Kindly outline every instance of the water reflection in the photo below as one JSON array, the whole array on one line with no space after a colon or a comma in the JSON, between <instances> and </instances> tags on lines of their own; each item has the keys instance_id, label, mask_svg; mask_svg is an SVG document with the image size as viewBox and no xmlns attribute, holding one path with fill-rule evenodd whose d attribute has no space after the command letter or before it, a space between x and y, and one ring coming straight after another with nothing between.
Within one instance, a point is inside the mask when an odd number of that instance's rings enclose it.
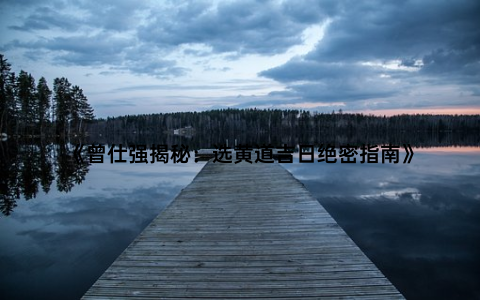
<instances>
[{"instance_id":1,"label":"water reflection","mask_svg":"<svg viewBox=\"0 0 480 300\"><path fill-rule=\"evenodd\" d=\"M39 142L35 144L23 144L13 141L13 142L0 142L0 164L2 172L0 174L0 210L5 215L9 216L17 205L17 201L22 194L26 201L35 198L39 191L40 186L44 193L48 193L54 180L56 181L56 187L58 191L65 192L69 192L75 184L80 184L84 181L89 169L89 164L87 160L77 163L73 156L73 150L71 145L66 143L54 144L50 143L46 144Z\"/></svg>"},{"instance_id":2,"label":"water reflection","mask_svg":"<svg viewBox=\"0 0 480 300\"><path fill-rule=\"evenodd\" d=\"M110 164L107 156L103 164L88 164L88 159L84 159L84 164L78 164L73 156L74 146L67 144L40 144L26 145L1 143L1 209L8 217L0 218L0 295L6 299L78 299L137 235L193 178L204 165L191 159L188 164L118 164ZM416 148L412 164L327 164L323 163L303 164L284 164L320 201L354 240L392 281L408 299L469 299L480 298L480 254L480 153L479 148L450 148Z\"/></svg>"},{"instance_id":3,"label":"water reflection","mask_svg":"<svg viewBox=\"0 0 480 300\"><path fill-rule=\"evenodd\" d=\"M367 164L363 165L327 164L301 164L285 165L296 177L300 179L354 240L408 299L480 299L480 252L480 175L480 148L471 148L470 151L447 152L436 149L417 151L411 165Z\"/></svg>"},{"instance_id":4,"label":"water reflection","mask_svg":"<svg viewBox=\"0 0 480 300\"><path fill-rule=\"evenodd\" d=\"M231 147L234 143L253 145L272 144L273 146L306 144L307 145L314 145L329 144L339 146L339 145L386 144L400 145L405 143L410 144L415 147L428 147L471 146L478 147L480 144L480 136L475 132L436 132L438 133L415 131L416 132L404 131L399 131L392 133L362 132L362 134L357 134L353 132L349 134L343 134L333 130L322 132L313 133L308 131L297 134L288 130L274 133L262 132L254 133L246 131L237 132L233 135L227 132L188 136L169 135L160 132L157 134L136 134L132 133L106 134L97 134L93 133L89 138L89 143L114 144L145 144L149 145L154 144L165 144L170 146L176 144L184 144L189 146L191 150L195 150L205 148L211 148L215 145L221 145L227 142Z\"/></svg>"},{"instance_id":5,"label":"water reflection","mask_svg":"<svg viewBox=\"0 0 480 300\"><path fill-rule=\"evenodd\" d=\"M21 187L13 188L16 207L8 217L0 218L0 294L2 299L79 299L84 293L114 260L143 229L194 177L204 164L191 162L184 164L116 164L104 163L78 166L72 155L72 146L49 145L45 146L45 157L51 164L51 175L49 184L42 185L42 179L36 174L31 181L38 186L36 193L24 194ZM25 165L16 165L12 160L27 159L27 148L17 147L10 150L10 170L18 166L17 175L13 176L17 185L22 185L20 169ZM27 195L36 196L34 200L25 201ZM40 147L34 146L33 151L40 152ZM40 158L30 153L33 161ZM22 158L13 156L23 152ZM43 186L51 188L43 192ZM41 168L39 161L36 168Z\"/></svg>"}]
</instances>

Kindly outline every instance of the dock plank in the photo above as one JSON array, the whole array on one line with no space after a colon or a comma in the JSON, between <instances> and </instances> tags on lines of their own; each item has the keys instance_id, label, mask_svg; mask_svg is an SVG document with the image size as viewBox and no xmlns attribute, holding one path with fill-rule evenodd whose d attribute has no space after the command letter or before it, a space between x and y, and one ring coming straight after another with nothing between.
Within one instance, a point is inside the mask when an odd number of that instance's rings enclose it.
<instances>
[{"instance_id":1,"label":"dock plank","mask_svg":"<svg viewBox=\"0 0 480 300\"><path fill-rule=\"evenodd\" d=\"M178 299L182 298L197 299L340 299L404 299L401 294L356 245L330 215L292 175L277 163L271 164L225 164L209 162L168 207L161 212L115 261L86 293L82 299Z\"/></svg>"}]
</instances>

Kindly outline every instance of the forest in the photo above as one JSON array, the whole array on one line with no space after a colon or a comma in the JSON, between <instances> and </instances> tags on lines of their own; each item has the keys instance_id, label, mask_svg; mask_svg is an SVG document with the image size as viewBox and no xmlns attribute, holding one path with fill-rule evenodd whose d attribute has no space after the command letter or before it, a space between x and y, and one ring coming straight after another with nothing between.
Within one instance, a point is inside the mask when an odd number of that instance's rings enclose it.
<instances>
[{"instance_id":1,"label":"forest","mask_svg":"<svg viewBox=\"0 0 480 300\"><path fill-rule=\"evenodd\" d=\"M45 78L41 77L36 85L33 75L23 70L17 75L11 71L11 64L0 53L0 132L3 137L44 137L53 136L62 137L85 134L86 124L94 119L94 112L82 90L79 86L73 85L64 77L54 79L52 91L49 87Z\"/></svg>"},{"instance_id":2,"label":"forest","mask_svg":"<svg viewBox=\"0 0 480 300\"><path fill-rule=\"evenodd\" d=\"M129 115L96 120L87 126L90 133L99 132L109 135L125 133L148 134L171 133L175 129L187 127L193 127L197 135L203 136L213 134L233 136L245 133L255 136L266 134L277 136L286 134L300 136L304 134L313 135L334 133L338 134L351 133L361 134L367 132L373 134L411 132L461 132L476 133L480 132L480 115L431 115L427 114L384 116L365 115L360 113L345 113L341 111L329 113L319 113L303 110L253 109L227 109L196 112L162 113L139 115Z\"/></svg>"}]
</instances>

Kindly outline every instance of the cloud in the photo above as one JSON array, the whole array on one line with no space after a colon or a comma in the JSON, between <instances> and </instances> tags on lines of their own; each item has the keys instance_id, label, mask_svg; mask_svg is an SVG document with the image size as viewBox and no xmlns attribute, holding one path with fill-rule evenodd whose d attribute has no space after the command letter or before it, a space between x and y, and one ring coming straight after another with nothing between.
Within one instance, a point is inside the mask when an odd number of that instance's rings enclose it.
<instances>
[{"instance_id":1,"label":"cloud","mask_svg":"<svg viewBox=\"0 0 480 300\"><path fill-rule=\"evenodd\" d=\"M359 63L348 63L338 62L328 63L310 60L296 58L281 66L261 72L259 75L287 84L287 91L283 93L286 96L294 97L305 100L323 102L329 102L344 101L348 102L376 98L383 98L395 95L400 92L390 78L380 76L384 72L383 68L376 66L366 66Z\"/></svg>"},{"instance_id":2,"label":"cloud","mask_svg":"<svg viewBox=\"0 0 480 300\"><path fill-rule=\"evenodd\" d=\"M189 69L176 66L176 61L162 59L161 51L156 52L154 48L139 46L132 43L132 38L125 36L118 36L102 33L92 35L79 35L67 37L56 37L49 39L42 39L35 42L22 42L15 40L6 47L11 48L23 48L27 49L26 55L32 59L45 59L44 53L48 53L52 60L57 64L71 66L107 66L113 71L127 71L136 74L154 76L164 78L180 76L184 75Z\"/></svg>"},{"instance_id":3,"label":"cloud","mask_svg":"<svg viewBox=\"0 0 480 300\"><path fill-rule=\"evenodd\" d=\"M117 1L106 3L107 2L91 1L82 1L78 3L78 8L87 12L87 16L85 19L86 23L93 27L101 28L106 31L122 32L123 31L134 30L142 20L142 11L148 9L146 2L133 0L115 0Z\"/></svg>"},{"instance_id":4,"label":"cloud","mask_svg":"<svg viewBox=\"0 0 480 300\"><path fill-rule=\"evenodd\" d=\"M71 66L96 66L109 64L114 65L122 64L124 49L130 45L130 40L125 38L115 37L107 34L101 33L92 36L86 35L79 35L67 37L62 37L46 38L40 39L34 42L24 42L16 40L7 45L7 49L14 49L23 48L27 50L27 54L30 58L35 60L39 59L44 60L48 57L56 64Z\"/></svg>"},{"instance_id":5,"label":"cloud","mask_svg":"<svg viewBox=\"0 0 480 300\"><path fill-rule=\"evenodd\" d=\"M175 61L164 59L166 53L155 46L139 43L135 35L135 30L141 20L142 10L146 8L146 4L130 0L122 0L111 4L99 3L95 1L65 2L53 2L41 4L34 2L28 2L11 5L10 9L18 13L23 10L22 17L7 29L29 32L33 34L34 39L20 39L16 38L3 45L2 50L26 49L25 56L33 60L49 60L57 65L72 66L106 67L113 72L122 72L127 71L134 74L147 75L164 78L182 76L189 69L177 66Z\"/></svg>"},{"instance_id":6,"label":"cloud","mask_svg":"<svg viewBox=\"0 0 480 300\"><path fill-rule=\"evenodd\" d=\"M435 49L443 47L464 47L468 44L475 43L474 38L478 38L479 30L476 25L476 17L480 11L480 4L476 1L442 2L428 1L370 1L366 2L350 1L343 1L344 9L339 15L335 16L322 43L316 50L309 54L307 58L316 59L329 58L330 60L339 61L377 60L382 59L386 60L415 57L419 58ZM471 41L466 43L465 38Z\"/></svg>"},{"instance_id":7,"label":"cloud","mask_svg":"<svg viewBox=\"0 0 480 300\"><path fill-rule=\"evenodd\" d=\"M152 21L138 29L138 35L140 40L158 45L173 46L192 44L202 44L210 46L213 52L220 53L226 53L231 52L239 54L275 54L282 53L294 45L301 44L301 34L312 22L317 24L323 21L321 14L312 12L308 17L308 22L299 18L299 11L288 8L293 7L291 2L263 1L241 1L221 2L216 6L206 2L200 2L194 1L178 6L154 10L148 18Z\"/></svg>"},{"instance_id":8,"label":"cloud","mask_svg":"<svg viewBox=\"0 0 480 300\"><path fill-rule=\"evenodd\" d=\"M306 2L299 6L290 1L281 2L275 1L236 1L215 3L206 1L168 2L148 4L130 0L124 0L109 4L92 1L66 2L64 6L53 3L38 4L31 2L23 4L25 12L7 28L34 34L34 39L13 39L2 48L8 49L21 48L27 49L31 58L35 57L34 50L49 50L51 59L58 64L85 66L106 66L118 71L127 70L133 74L148 75L162 78L182 76L189 71L188 67L177 65L179 55L195 57L208 57L217 53L223 53L227 55L226 59L237 60L248 54L269 55L283 53L293 46L302 44L302 32L312 24L321 24L327 16L316 2ZM224 71L231 70L226 67L217 70ZM169 55L173 59L165 59Z\"/></svg>"},{"instance_id":9,"label":"cloud","mask_svg":"<svg viewBox=\"0 0 480 300\"><path fill-rule=\"evenodd\" d=\"M459 83L478 84L480 79L480 42L479 45L471 45L467 48L463 49L450 49L446 50L442 49L433 50L430 54L425 55L423 58L423 66L422 71L428 75L447 75L449 80L454 80ZM452 78L452 73L456 75L456 76Z\"/></svg>"},{"instance_id":10,"label":"cloud","mask_svg":"<svg viewBox=\"0 0 480 300\"><path fill-rule=\"evenodd\" d=\"M193 85L185 86L187 85L169 84L162 84L160 85L139 85L120 87L111 91L115 92L134 91L157 90L207 90L222 89L225 87L221 85Z\"/></svg>"},{"instance_id":11,"label":"cloud","mask_svg":"<svg viewBox=\"0 0 480 300\"><path fill-rule=\"evenodd\" d=\"M64 30L71 31L75 31L79 28L81 23L81 19L77 18L76 16L64 14L60 14L52 9L48 7L38 7L32 14L28 16L23 20L23 24L19 25L13 25L8 28L21 31L26 31L47 30L57 28Z\"/></svg>"},{"instance_id":12,"label":"cloud","mask_svg":"<svg viewBox=\"0 0 480 300\"><path fill-rule=\"evenodd\" d=\"M225 78L247 78L266 81L271 87L249 86L211 90L212 98L223 96L217 101L230 100L238 94L233 90L241 90L247 95L255 95L272 104L288 102L295 105L316 102L322 107L329 103L342 103L346 109L368 109L400 107L422 107L439 104L479 105L478 86L480 79L480 30L477 19L480 14L480 2L473 0L442 2L434 0L412 1L355 1L351 0L331 1L252 1L173 1L151 2L121 0L107 4L89 0L75 1L64 0L41 2L25 0L1 3L7 13L1 24L0 50L9 57L24 58L28 61L43 62L73 69L77 66L91 68L90 73L149 78L152 82L133 83L130 85L155 84L155 80L175 79L182 81L179 86L217 86ZM241 99L234 103L241 105L258 102ZM272 85L270 79L279 83Z\"/></svg>"},{"instance_id":13,"label":"cloud","mask_svg":"<svg viewBox=\"0 0 480 300\"><path fill-rule=\"evenodd\" d=\"M146 9L147 5L144 2L132 0L119 0L114 3L107 3L95 1L44 1L40 2L36 1L22 1L5 3L5 6L9 6L18 13L20 13L19 9L23 10L19 25L12 25L8 27L11 29L26 31L34 31L52 29L56 28L68 32L76 32L80 27L89 28L100 28L106 31L111 31L118 32L130 30L135 28L141 20L139 13Z\"/></svg>"},{"instance_id":14,"label":"cloud","mask_svg":"<svg viewBox=\"0 0 480 300\"><path fill-rule=\"evenodd\" d=\"M119 68L121 69L125 69L133 73L142 75L146 75L155 76L161 78L165 78L181 76L187 73L188 69L187 68L177 67L175 61L163 60L158 60L154 61L150 61L147 63L143 62L129 61L127 66Z\"/></svg>"},{"instance_id":15,"label":"cloud","mask_svg":"<svg viewBox=\"0 0 480 300\"><path fill-rule=\"evenodd\" d=\"M38 1L34 0L19 0L15 1L5 0L0 0L0 4L3 5L21 6L25 7L34 6L38 4Z\"/></svg>"},{"instance_id":16,"label":"cloud","mask_svg":"<svg viewBox=\"0 0 480 300\"><path fill-rule=\"evenodd\" d=\"M295 95L308 100L327 101L353 101L383 99L402 94L408 97L411 91L423 86L453 84L468 86L480 82L480 29L477 25L477 17L480 13L480 3L476 1L446 2L439 3L432 1L371 1L367 2L349 1L341 1L339 10L332 17L324 37L311 52L303 56L292 59L283 65L260 72L259 75L287 84L286 94Z\"/></svg>"},{"instance_id":17,"label":"cloud","mask_svg":"<svg viewBox=\"0 0 480 300\"><path fill-rule=\"evenodd\" d=\"M314 24L319 22L319 20L324 20L337 14L340 7L340 1L330 0L319 1L313 0L305 0L303 1L286 1L282 3L282 9L283 13L291 18L297 22L301 23L310 24Z\"/></svg>"},{"instance_id":18,"label":"cloud","mask_svg":"<svg viewBox=\"0 0 480 300\"><path fill-rule=\"evenodd\" d=\"M373 76L377 71L373 68L367 68L358 64L345 63L341 62L335 63L324 62L294 58L286 64L267 70L260 72L258 75L274 79L281 82L311 81L328 80L335 80L342 79L348 76L357 78L361 76Z\"/></svg>"}]
</instances>

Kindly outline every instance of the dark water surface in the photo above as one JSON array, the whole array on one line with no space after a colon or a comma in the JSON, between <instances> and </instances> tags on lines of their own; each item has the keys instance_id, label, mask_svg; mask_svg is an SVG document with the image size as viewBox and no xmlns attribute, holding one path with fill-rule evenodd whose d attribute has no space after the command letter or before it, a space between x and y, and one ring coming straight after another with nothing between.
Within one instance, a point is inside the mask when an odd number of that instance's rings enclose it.
<instances>
[{"instance_id":1,"label":"dark water surface","mask_svg":"<svg viewBox=\"0 0 480 300\"><path fill-rule=\"evenodd\" d=\"M14 188L2 187L2 196L0 224L0 299L78 299L140 232L194 177L203 166L190 158L188 164L117 164L108 163L84 165L78 170L65 153L54 151L50 146L45 149L33 148L21 149L11 154L7 164L2 162L2 184L15 182L19 185ZM480 160L480 148L458 147L454 148L436 148L418 149L410 164L346 164L304 163L282 164L309 189L361 248L408 299L480 299ZM12 157L23 152L22 161L15 161ZM42 155L36 158L30 154L44 151ZM12 202L18 193L20 198Z\"/></svg>"},{"instance_id":2,"label":"dark water surface","mask_svg":"<svg viewBox=\"0 0 480 300\"><path fill-rule=\"evenodd\" d=\"M415 149L416 153L410 164L363 164L298 164L284 165L295 177L304 183L307 188L331 214L357 244L404 295L408 299L480 299L480 148L427 148L422 151Z\"/></svg>"},{"instance_id":3,"label":"dark water surface","mask_svg":"<svg viewBox=\"0 0 480 300\"><path fill-rule=\"evenodd\" d=\"M73 168L67 175L57 169L70 169L54 161L53 172L54 179L49 192L37 191L36 197L25 202L25 195L16 201L16 205L10 215L0 217L0 299L79 299L114 260L151 221L195 176L205 163L190 161L186 164L159 163L153 164L111 164L106 161L102 164L93 164L88 167L88 171L81 184L75 184ZM58 191L58 181L72 182L71 189L68 193ZM21 183L23 177L20 171L19 175Z\"/></svg>"}]
</instances>

